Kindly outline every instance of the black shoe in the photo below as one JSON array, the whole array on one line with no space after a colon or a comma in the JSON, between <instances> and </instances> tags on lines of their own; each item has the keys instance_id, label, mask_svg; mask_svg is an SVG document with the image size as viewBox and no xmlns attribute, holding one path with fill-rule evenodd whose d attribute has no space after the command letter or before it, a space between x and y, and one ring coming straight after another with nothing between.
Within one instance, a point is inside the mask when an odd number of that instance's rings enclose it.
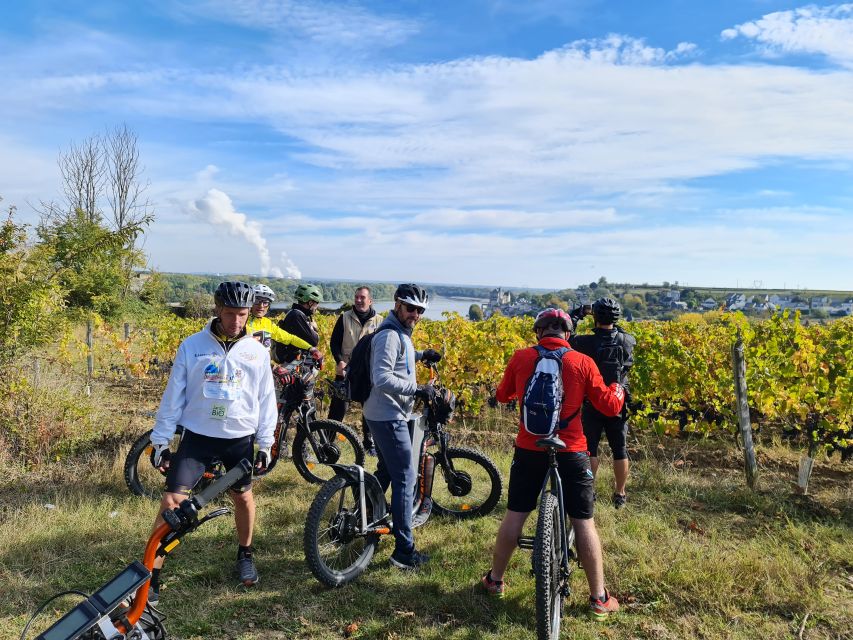
<instances>
[{"instance_id":1,"label":"black shoe","mask_svg":"<svg viewBox=\"0 0 853 640\"><path fill-rule=\"evenodd\" d=\"M417 570L429 562L429 555L416 551L414 551L408 555L398 554L395 550L390 559L390 564L395 567L402 570L412 571Z\"/></svg>"},{"instance_id":2,"label":"black shoe","mask_svg":"<svg viewBox=\"0 0 853 640\"><path fill-rule=\"evenodd\" d=\"M158 605L159 601L159 585L156 589L153 586L149 586L148 594L147 603L153 606Z\"/></svg>"},{"instance_id":3,"label":"black shoe","mask_svg":"<svg viewBox=\"0 0 853 640\"><path fill-rule=\"evenodd\" d=\"M240 582L245 586L251 586L255 584L260 580L252 558L251 556L242 556L237 561L237 570Z\"/></svg>"},{"instance_id":4,"label":"black shoe","mask_svg":"<svg viewBox=\"0 0 853 640\"><path fill-rule=\"evenodd\" d=\"M626 504L627 500L627 495L625 494L614 493L612 498L614 506L617 509L623 508Z\"/></svg>"}]
</instances>

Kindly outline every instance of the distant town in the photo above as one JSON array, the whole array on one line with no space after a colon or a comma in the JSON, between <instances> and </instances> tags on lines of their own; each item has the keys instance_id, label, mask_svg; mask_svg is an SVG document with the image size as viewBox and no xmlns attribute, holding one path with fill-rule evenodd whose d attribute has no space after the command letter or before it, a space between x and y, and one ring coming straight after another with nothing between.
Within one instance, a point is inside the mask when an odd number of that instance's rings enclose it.
<instances>
[{"instance_id":1,"label":"distant town","mask_svg":"<svg viewBox=\"0 0 853 640\"><path fill-rule=\"evenodd\" d=\"M844 292L827 295L808 295L804 292L770 293L755 291L742 292L671 286L658 288L654 287L608 283L604 277L597 282L574 289L539 295L499 288L490 290L488 301L480 305L483 318L487 318L497 313L506 316L530 315L547 306L559 306L569 310L577 306L588 304L601 297L613 297L622 304L624 315L627 320L650 318L671 318L685 312L740 311L747 314L764 315L786 310L798 311L803 315L817 320L853 315L853 293ZM469 315L476 316L477 312L472 309Z\"/></svg>"}]
</instances>

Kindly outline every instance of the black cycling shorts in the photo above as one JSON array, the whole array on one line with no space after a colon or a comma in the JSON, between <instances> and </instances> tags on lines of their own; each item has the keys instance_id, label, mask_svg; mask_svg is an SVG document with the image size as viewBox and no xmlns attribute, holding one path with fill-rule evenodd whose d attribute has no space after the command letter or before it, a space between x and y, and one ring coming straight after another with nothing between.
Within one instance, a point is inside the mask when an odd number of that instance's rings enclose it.
<instances>
[{"instance_id":1,"label":"black cycling shorts","mask_svg":"<svg viewBox=\"0 0 853 640\"><path fill-rule=\"evenodd\" d=\"M507 508L512 511L527 513L535 510L548 468L548 452L516 448L510 471ZM562 484L564 508L569 517L579 519L589 519L593 517L594 496L593 477L588 454L584 452L563 452L557 454L558 470Z\"/></svg>"},{"instance_id":2,"label":"black cycling shorts","mask_svg":"<svg viewBox=\"0 0 853 640\"><path fill-rule=\"evenodd\" d=\"M200 435L185 429L177 451L172 457L166 479L166 492L188 495L201 478L207 467L217 460L224 464L226 471L234 467L244 458L252 462L254 458L254 436L246 436L233 439L219 438ZM230 489L240 494L251 489L252 475L250 471Z\"/></svg>"},{"instance_id":3,"label":"black cycling shorts","mask_svg":"<svg viewBox=\"0 0 853 640\"><path fill-rule=\"evenodd\" d=\"M584 405L582 413L582 421L584 434L586 438L589 452L592 457L597 457L599 444L603 432L606 436L614 460L623 460L628 458L626 443L628 428L627 418L621 414L615 417L609 417L602 414L590 406Z\"/></svg>"}]
</instances>

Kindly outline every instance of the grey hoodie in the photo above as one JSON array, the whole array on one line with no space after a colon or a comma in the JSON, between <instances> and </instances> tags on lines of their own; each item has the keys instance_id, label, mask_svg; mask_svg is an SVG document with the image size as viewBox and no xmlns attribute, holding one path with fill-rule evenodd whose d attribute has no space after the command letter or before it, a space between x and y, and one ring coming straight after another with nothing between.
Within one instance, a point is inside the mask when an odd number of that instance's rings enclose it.
<instances>
[{"instance_id":1,"label":"grey hoodie","mask_svg":"<svg viewBox=\"0 0 853 640\"><path fill-rule=\"evenodd\" d=\"M417 388L415 364L422 356L422 352L415 350L411 339L412 329L403 326L392 311L378 328L371 344L370 366L372 387L370 395L363 406L363 413L366 419L376 421L409 420L413 409L415 400L414 395Z\"/></svg>"}]
</instances>

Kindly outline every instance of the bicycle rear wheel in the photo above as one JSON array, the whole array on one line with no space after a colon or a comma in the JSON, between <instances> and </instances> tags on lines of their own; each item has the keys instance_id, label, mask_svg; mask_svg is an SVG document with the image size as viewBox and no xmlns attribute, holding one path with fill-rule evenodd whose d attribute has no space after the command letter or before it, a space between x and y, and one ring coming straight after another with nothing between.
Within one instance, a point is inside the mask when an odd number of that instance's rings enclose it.
<instances>
[{"instance_id":1,"label":"bicycle rear wheel","mask_svg":"<svg viewBox=\"0 0 853 640\"><path fill-rule=\"evenodd\" d=\"M322 483L336 476L334 470L327 465L335 464L364 466L365 454L364 448L359 438L351 428L343 423L334 420L322 419L310 422L307 427L318 447L316 454L308 439L305 429L298 429L293 442L293 462L300 475L309 482Z\"/></svg>"},{"instance_id":2,"label":"bicycle rear wheel","mask_svg":"<svg viewBox=\"0 0 853 640\"><path fill-rule=\"evenodd\" d=\"M537 525L533 549L533 562L535 578L536 615L537 637L541 640L555 640L559 638L564 594L561 576L561 565L562 557L559 508L557 499L551 492L546 492L540 502Z\"/></svg>"},{"instance_id":3,"label":"bicycle rear wheel","mask_svg":"<svg viewBox=\"0 0 853 640\"><path fill-rule=\"evenodd\" d=\"M378 535L359 535L356 530L361 520L358 484L351 480L336 476L323 485L312 503L307 516L303 540L303 547L307 564L313 575L322 583L330 587L340 587L357 578L368 567L378 544ZM371 522L374 509L368 494L366 498L367 521Z\"/></svg>"},{"instance_id":4,"label":"bicycle rear wheel","mask_svg":"<svg viewBox=\"0 0 853 640\"><path fill-rule=\"evenodd\" d=\"M166 474L153 467L150 461L150 455L153 448L150 443L151 429L141 435L133 444L126 457L124 467L124 479L130 491L135 495L159 500L166 488ZM224 472L224 468L221 462L215 461L204 473L192 491L201 491ZM177 431L168 446L173 455L176 452L181 440L181 431Z\"/></svg>"},{"instance_id":5,"label":"bicycle rear wheel","mask_svg":"<svg viewBox=\"0 0 853 640\"><path fill-rule=\"evenodd\" d=\"M493 510L499 501L502 489L501 477L493 462L483 453L467 447L449 447L446 453L451 469L445 468L441 461L441 455L436 455L437 466L432 487L433 511L437 514L463 519L486 515Z\"/></svg>"},{"instance_id":6,"label":"bicycle rear wheel","mask_svg":"<svg viewBox=\"0 0 853 640\"><path fill-rule=\"evenodd\" d=\"M124 467L124 479L131 493L138 496L159 499L165 489L165 482L166 476L151 465L150 458L152 447L150 440L152 430L148 430L135 440L126 457ZM171 441L169 448L174 454L180 441L180 434L176 434Z\"/></svg>"}]
</instances>

